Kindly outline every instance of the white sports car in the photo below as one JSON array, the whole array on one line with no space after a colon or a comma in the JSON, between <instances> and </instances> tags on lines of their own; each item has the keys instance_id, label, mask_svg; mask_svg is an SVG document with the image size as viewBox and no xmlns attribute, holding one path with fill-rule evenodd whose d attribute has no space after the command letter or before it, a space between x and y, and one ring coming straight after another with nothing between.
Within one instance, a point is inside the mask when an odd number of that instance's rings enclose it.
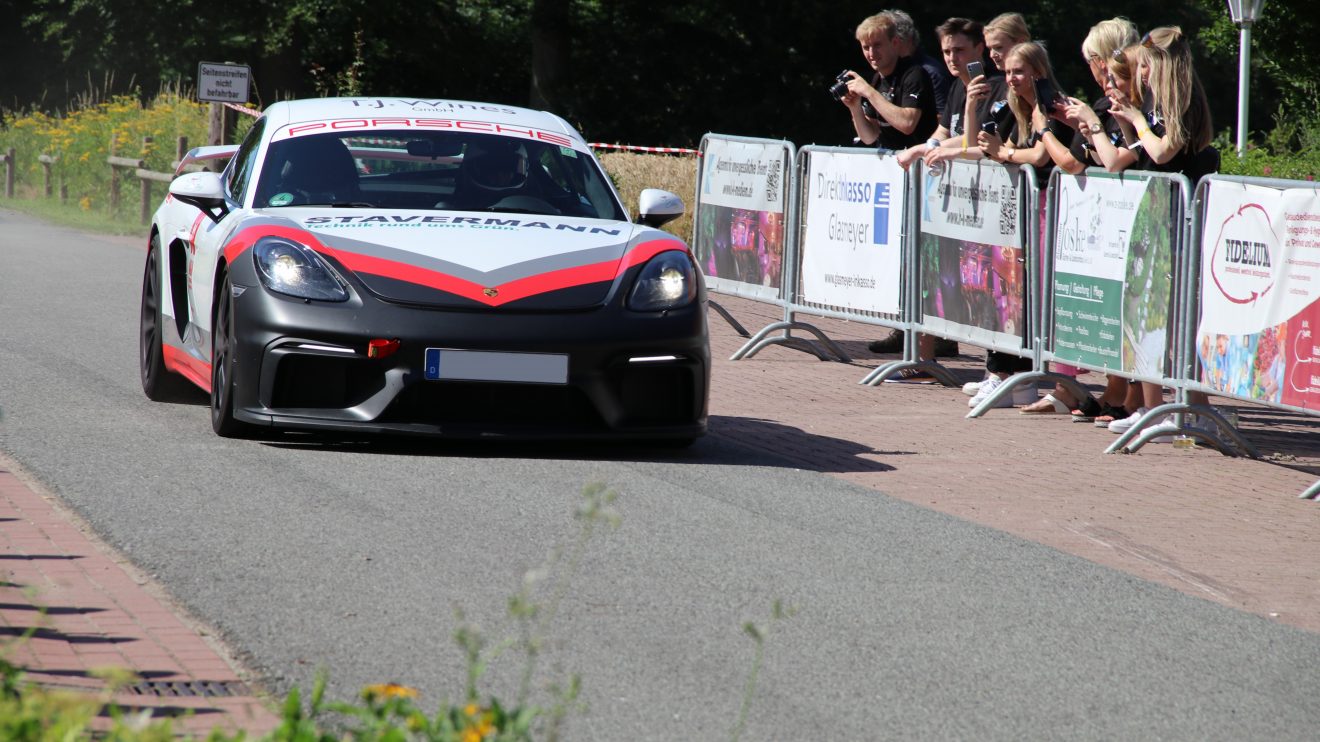
<instances>
[{"instance_id":1,"label":"white sports car","mask_svg":"<svg viewBox=\"0 0 1320 742\"><path fill-rule=\"evenodd\" d=\"M703 281L686 244L656 227L683 213L683 202L667 191L645 190L635 224L581 134L555 115L508 106L445 100L345 98L280 102L265 109L240 146L195 149L184 163L229 160L223 173L193 172L177 176L153 220L142 291L140 350L142 388L153 401L177 397L188 382L210 393L213 429L222 436L248 435L262 428L391 432L469 437L635 437L686 443L705 433L710 366Z\"/></svg>"}]
</instances>

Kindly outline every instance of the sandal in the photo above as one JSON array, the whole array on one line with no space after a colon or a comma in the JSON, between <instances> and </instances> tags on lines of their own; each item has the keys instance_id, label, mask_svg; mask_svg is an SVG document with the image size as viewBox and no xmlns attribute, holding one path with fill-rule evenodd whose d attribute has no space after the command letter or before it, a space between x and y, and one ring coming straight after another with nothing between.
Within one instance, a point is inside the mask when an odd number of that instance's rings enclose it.
<instances>
[{"instance_id":1,"label":"sandal","mask_svg":"<svg viewBox=\"0 0 1320 742\"><path fill-rule=\"evenodd\" d=\"M1112 422L1116 419L1123 419L1132 415L1124 407L1109 405L1105 405L1100 415L1095 416L1094 423L1095 427L1107 428L1110 422Z\"/></svg>"},{"instance_id":2,"label":"sandal","mask_svg":"<svg viewBox=\"0 0 1320 742\"><path fill-rule=\"evenodd\" d=\"M1069 412L1069 406L1060 401L1051 394L1046 394L1043 398L1031 404L1021 408L1020 413L1029 415L1034 414L1063 414Z\"/></svg>"},{"instance_id":3,"label":"sandal","mask_svg":"<svg viewBox=\"0 0 1320 742\"><path fill-rule=\"evenodd\" d=\"M1093 422L1096 416L1102 414L1102 407L1094 398L1087 395L1077 409L1070 410L1073 422Z\"/></svg>"}]
</instances>

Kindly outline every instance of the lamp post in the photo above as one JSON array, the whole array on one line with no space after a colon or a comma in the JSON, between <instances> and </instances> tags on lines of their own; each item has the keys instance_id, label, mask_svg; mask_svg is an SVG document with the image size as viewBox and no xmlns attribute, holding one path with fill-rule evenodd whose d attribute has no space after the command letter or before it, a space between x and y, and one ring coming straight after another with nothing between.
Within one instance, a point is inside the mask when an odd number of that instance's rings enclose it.
<instances>
[{"instance_id":1,"label":"lamp post","mask_svg":"<svg viewBox=\"0 0 1320 742\"><path fill-rule=\"evenodd\" d=\"M1240 27L1240 50L1237 135L1237 153L1240 158L1245 154L1248 129L1248 106L1250 79L1250 52L1251 28L1254 22L1259 19L1266 0L1226 0L1233 23Z\"/></svg>"}]
</instances>

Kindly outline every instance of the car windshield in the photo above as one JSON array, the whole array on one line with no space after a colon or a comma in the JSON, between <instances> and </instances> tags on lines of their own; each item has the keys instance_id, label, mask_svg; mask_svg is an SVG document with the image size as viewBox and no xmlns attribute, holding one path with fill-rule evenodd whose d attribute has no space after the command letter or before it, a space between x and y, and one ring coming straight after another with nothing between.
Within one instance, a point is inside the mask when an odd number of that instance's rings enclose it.
<instances>
[{"instance_id":1,"label":"car windshield","mask_svg":"<svg viewBox=\"0 0 1320 742\"><path fill-rule=\"evenodd\" d=\"M359 133L304 135L271 143L255 196L257 208L317 205L391 209L485 211L555 215L620 220L626 216L593 158L570 147L523 138L486 134L377 130L367 135Z\"/></svg>"}]
</instances>

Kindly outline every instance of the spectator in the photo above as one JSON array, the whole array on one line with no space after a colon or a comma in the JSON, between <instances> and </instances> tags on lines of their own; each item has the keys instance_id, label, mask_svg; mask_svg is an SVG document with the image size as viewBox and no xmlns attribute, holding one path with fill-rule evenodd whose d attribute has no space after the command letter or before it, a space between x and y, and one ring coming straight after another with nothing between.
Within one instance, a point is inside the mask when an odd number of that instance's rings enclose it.
<instances>
[{"instance_id":1,"label":"spectator","mask_svg":"<svg viewBox=\"0 0 1320 742\"><path fill-rule=\"evenodd\" d=\"M927 54L920 44L920 34L911 16L906 11L891 9L883 12L894 20L896 31L896 41L899 46L899 56L910 58L923 68L931 80L935 99L937 114L942 116L945 109L949 90L953 79L945 65L940 61Z\"/></svg>"},{"instance_id":2,"label":"spectator","mask_svg":"<svg viewBox=\"0 0 1320 742\"><path fill-rule=\"evenodd\" d=\"M856 36L864 56L875 73L869 82L854 72L847 82L848 91L841 100L849 109L858 138L862 143L890 150L900 150L926 139L937 125L934 95L930 80L925 71L911 59L899 57L899 49L895 42L895 23L889 15L877 14L866 19L857 27ZM869 104L870 111L864 110L863 101Z\"/></svg>"},{"instance_id":3,"label":"spectator","mask_svg":"<svg viewBox=\"0 0 1320 742\"><path fill-rule=\"evenodd\" d=\"M1063 117L1077 127L1066 158L1055 148L1050 149L1057 165L1066 172L1077 175L1088 166L1101 166L1112 172L1118 172L1134 164L1137 156L1126 148L1121 120L1109 114L1110 95L1121 83L1124 95L1128 91L1131 75L1123 50L1137 42L1138 35L1134 24L1124 18L1118 17L1095 24L1090 30L1081 47L1082 54L1095 81L1105 94L1090 106L1075 98L1069 98ZM1118 375L1110 374L1106 380L1106 387L1096 407L1072 409L1073 421L1084 422L1099 420L1104 424L1127 416L1139 406L1139 389Z\"/></svg>"},{"instance_id":4,"label":"spectator","mask_svg":"<svg viewBox=\"0 0 1320 742\"><path fill-rule=\"evenodd\" d=\"M1009 136L1015 124L1007 106L1007 88L1002 73L1005 56L1016 45L1030 40L1030 33L1022 16L1017 13L1005 13L991 20L983 29L984 42L994 69L986 74L968 80L962 127L973 135L980 131L982 121L994 121L994 128L1003 136ZM969 382L963 386L963 392L972 397L968 406L976 407L1013 373L1032 370L1031 359L991 350L986 355L986 376L980 382ZM1037 391L1033 386L1015 390L1012 398L1004 397L998 406L1007 407L1016 404L1031 404L1036 401ZM968 149L979 157L980 148Z\"/></svg>"},{"instance_id":5,"label":"spectator","mask_svg":"<svg viewBox=\"0 0 1320 742\"><path fill-rule=\"evenodd\" d=\"M985 48L982 25L966 18L949 18L936 29L945 63L954 80L950 89L949 98L938 127L927 141L916 144L899 153L899 164L906 169L918 158L924 159L928 166L949 158L962 156L972 158L980 157L980 153L973 148L969 149L964 124L969 76L966 66L973 61L983 63ZM987 100L986 107L993 103Z\"/></svg>"},{"instance_id":6,"label":"spectator","mask_svg":"<svg viewBox=\"0 0 1320 742\"><path fill-rule=\"evenodd\" d=\"M1047 81L1055 90L1059 90L1045 48L1036 42L1024 42L1013 47L1004 58L1009 104L1015 123L1009 139L1013 144L1007 146L998 132L981 131L978 136L978 144L987 157L1007 164L1032 165L1039 183L1052 163L1050 150L1045 140L1052 137L1057 142L1071 131L1070 127L1058 118L1061 103L1038 105L1036 81ZM1047 414L1066 413L1085 402L1077 399L1063 385L1056 385L1055 389L1039 401L1023 409L1024 414ZM1072 366L1055 363L1053 371L1067 375L1076 375L1080 371ZM1041 227L1040 234L1044 236L1044 192L1042 188L1040 209ZM1094 400L1086 406L1087 411L1093 411Z\"/></svg>"},{"instance_id":7,"label":"spectator","mask_svg":"<svg viewBox=\"0 0 1320 742\"><path fill-rule=\"evenodd\" d=\"M854 72L847 84L848 92L841 100L850 110L854 127L861 142L884 149L901 150L927 138L938 125L933 89L927 73L912 59L901 57L895 41L896 23L891 15L883 13L866 18L857 28L856 35L864 57L875 72L870 85ZM889 380L919 383L934 383L934 377L925 371L905 369ZM873 352L894 352L902 349L902 335L896 332L888 340L876 341L869 346ZM941 348L937 348L934 337L922 336L918 340L918 357L923 360L932 360ZM864 111L863 100L873 111ZM956 355L956 344L951 344Z\"/></svg>"},{"instance_id":8,"label":"spectator","mask_svg":"<svg viewBox=\"0 0 1320 742\"><path fill-rule=\"evenodd\" d=\"M1194 67L1190 46L1178 26L1156 28L1142 38L1137 49L1137 79L1145 83L1149 90L1140 109L1124 96L1111 95L1111 113L1134 128L1136 140L1131 147L1143 150L1151 170L1183 173L1194 187L1201 177L1218 169L1219 154L1211 144L1213 133L1208 100ZM1141 382L1142 405L1127 418L1112 421L1107 428L1116 433L1127 432L1151 409L1163 403L1163 393L1160 384ZM1208 398L1202 393L1188 393L1191 404L1208 404Z\"/></svg>"}]
</instances>

